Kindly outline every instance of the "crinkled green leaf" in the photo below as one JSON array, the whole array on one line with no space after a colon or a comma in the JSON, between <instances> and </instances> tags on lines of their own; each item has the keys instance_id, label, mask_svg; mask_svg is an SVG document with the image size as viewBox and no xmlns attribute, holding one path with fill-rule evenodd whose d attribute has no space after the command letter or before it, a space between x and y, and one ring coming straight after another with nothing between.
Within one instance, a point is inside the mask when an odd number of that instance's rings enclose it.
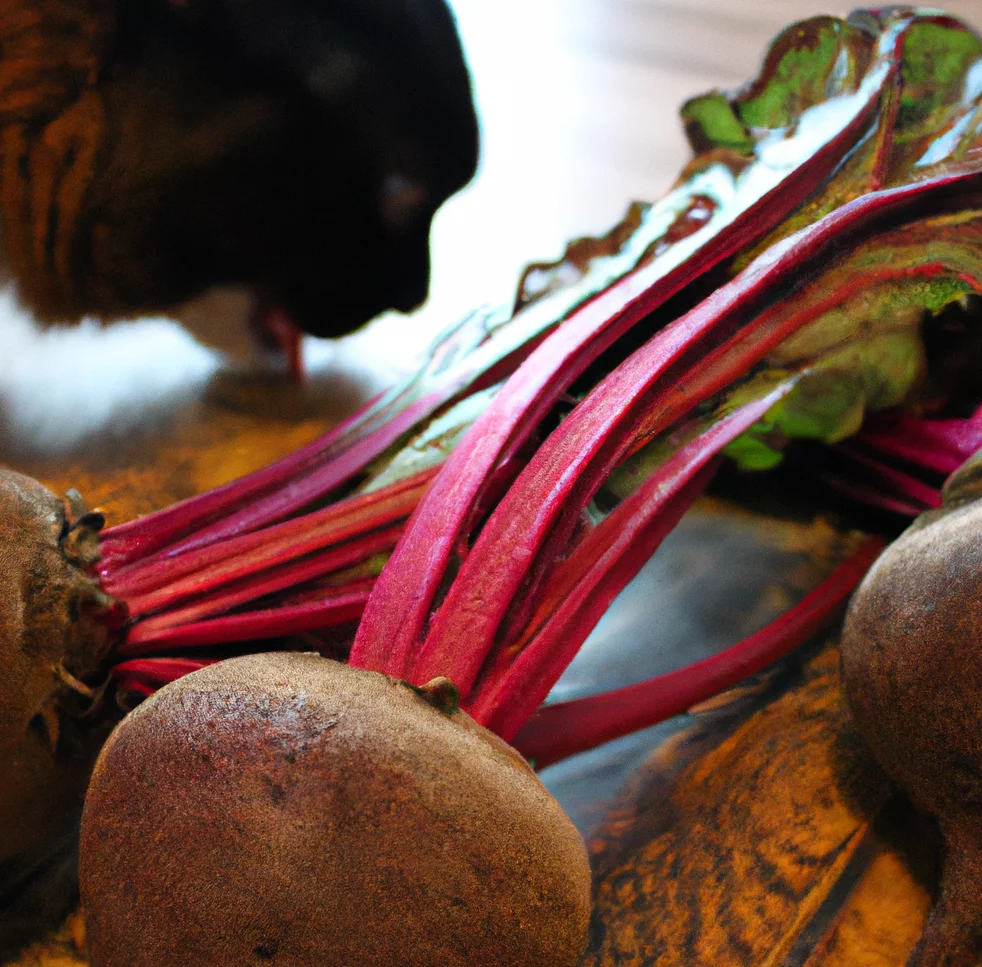
<instances>
[{"instance_id":1,"label":"crinkled green leaf","mask_svg":"<svg viewBox=\"0 0 982 967\"><path fill-rule=\"evenodd\" d=\"M791 439L808 439L833 444L856 433L868 413L899 406L913 398L922 382L927 365L924 338L934 316L968 294L982 292L982 213L971 210L925 220L880 236L834 264L786 300L781 310L788 316L807 312L810 306L827 304L825 311L772 352L762 370L748 375L700 415L698 421L656 439L626 461L607 482L606 489L622 500L631 493L694 433L705 429L734 408L764 396L793 373L802 374L795 389L769 411L765 419L728 446L725 453L746 471L770 470L782 461L784 448Z\"/></svg>"},{"instance_id":2,"label":"crinkled green leaf","mask_svg":"<svg viewBox=\"0 0 982 967\"><path fill-rule=\"evenodd\" d=\"M800 438L835 444L858 431L867 413L899 406L912 398L923 379L927 364L924 336L934 317L950 304L982 290L982 214L969 212L925 222L883 237L879 245L871 245L843 263L832 268L789 304L789 311L801 311L803 302L826 299L839 287L847 296L772 353L771 361L809 370L794 391L768 413L767 419L726 451L745 469L769 469L780 461L780 450L787 439ZM752 376L727 396L726 408L756 397L788 373L786 368Z\"/></svg>"},{"instance_id":3,"label":"crinkled green leaf","mask_svg":"<svg viewBox=\"0 0 982 967\"><path fill-rule=\"evenodd\" d=\"M745 156L753 152L754 140L734 108L729 97L720 92L713 92L688 100L680 112L690 143L699 150L706 150L714 147L734 150Z\"/></svg>"},{"instance_id":4,"label":"crinkled green leaf","mask_svg":"<svg viewBox=\"0 0 982 967\"><path fill-rule=\"evenodd\" d=\"M807 108L823 102L845 91L855 90L872 54L874 37L868 32L840 19L832 17L818 17L790 26L773 42L758 79L735 99L736 114L750 128L779 129L792 125Z\"/></svg>"},{"instance_id":5,"label":"crinkled green leaf","mask_svg":"<svg viewBox=\"0 0 982 967\"><path fill-rule=\"evenodd\" d=\"M912 26L907 32L904 41L901 64L902 89L896 126L908 138L925 133L936 134L946 123L948 110L961 101L965 77L982 55L982 40L960 24L925 20Z\"/></svg>"}]
</instances>

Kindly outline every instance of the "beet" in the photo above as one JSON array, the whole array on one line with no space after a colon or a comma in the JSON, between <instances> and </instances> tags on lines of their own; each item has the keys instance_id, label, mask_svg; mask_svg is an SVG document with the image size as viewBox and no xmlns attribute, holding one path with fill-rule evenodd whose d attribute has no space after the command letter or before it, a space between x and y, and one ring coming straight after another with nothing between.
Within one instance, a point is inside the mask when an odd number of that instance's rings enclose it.
<instances>
[{"instance_id":1,"label":"beet","mask_svg":"<svg viewBox=\"0 0 982 967\"><path fill-rule=\"evenodd\" d=\"M0 788L0 943L0 954L23 942L42 925L66 913L74 892L74 840L88 776L104 734L105 710L98 707L98 693L85 683L97 677L110 648L104 617L110 602L87 572L97 553L97 535L102 515L88 513L75 493L64 502L31 478L0 469L0 756L5 776Z\"/></svg>"},{"instance_id":2,"label":"beet","mask_svg":"<svg viewBox=\"0 0 982 967\"><path fill-rule=\"evenodd\" d=\"M948 483L943 509L925 514L883 553L857 592L850 607L842 638L842 666L847 697L855 718L870 745L889 774L907 791L916 805L938 816L945 846L939 898L908 967L968 967L982 962L982 498L982 459L976 458Z\"/></svg>"},{"instance_id":3,"label":"beet","mask_svg":"<svg viewBox=\"0 0 982 967\"><path fill-rule=\"evenodd\" d=\"M585 847L576 830L518 753L457 708L455 689L443 679L417 689L382 674L357 670L314 655L266 654L224 661L167 686L129 714L107 743L95 769L83 819L81 881L92 961L98 967L168 965L243 965L271 960L287 965L521 967L574 965L585 946L590 907L590 871Z\"/></svg>"}]
</instances>

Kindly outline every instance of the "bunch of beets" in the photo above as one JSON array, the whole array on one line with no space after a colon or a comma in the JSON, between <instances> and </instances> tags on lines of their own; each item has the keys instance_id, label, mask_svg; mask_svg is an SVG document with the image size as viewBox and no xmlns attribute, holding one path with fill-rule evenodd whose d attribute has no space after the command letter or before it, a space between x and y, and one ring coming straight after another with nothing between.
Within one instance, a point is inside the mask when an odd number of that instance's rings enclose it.
<instances>
[{"instance_id":1,"label":"bunch of beets","mask_svg":"<svg viewBox=\"0 0 982 967\"><path fill-rule=\"evenodd\" d=\"M81 878L94 965L164 964L575 965L585 945L591 904L588 859L578 834L526 764L545 765L676 713L756 672L808 639L844 604L883 546L867 539L827 580L778 621L713 659L625 689L563 703L542 704L600 617L726 463L754 472L806 457L810 475L881 515L925 516L873 568L853 603L842 644L847 693L862 728L890 773L940 818L948 849L941 897L911 965L970 965L982 958L982 661L982 503L982 317L982 40L959 21L933 11L893 8L804 21L774 41L759 78L737 92L695 97L681 111L695 155L668 196L653 205L636 205L606 238L574 242L560 261L527 269L513 307L471 314L437 341L421 369L303 451L219 489L106 531L100 514L12 472L0 478L0 755L8 768L0 798L0 896L29 901L77 819L65 805L89 782L82 829ZM13 915L0 930L0 946L21 943L32 924Z\"/></svg>"}]
</instances>

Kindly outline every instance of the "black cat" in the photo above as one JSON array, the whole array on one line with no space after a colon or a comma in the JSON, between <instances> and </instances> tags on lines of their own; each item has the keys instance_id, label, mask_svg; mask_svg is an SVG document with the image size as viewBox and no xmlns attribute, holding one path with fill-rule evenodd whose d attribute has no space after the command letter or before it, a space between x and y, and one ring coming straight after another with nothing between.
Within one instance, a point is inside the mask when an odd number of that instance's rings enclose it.
<instances>
[{"instance_id":1,"label":"black cat","mask_svg":"<svg viewBox=\"0 0 982 967\"><path fill-rule=\"evenodd\" d=\"M429 276L428 235L433 214L446 198L469 181L477 164L478 136L470 85L452 16L443 0L0 0L0 222L3 255L24 303L43 321L66 321L90 314L106 319L170 310L217 285L249 285L264 305L316 335L340 335L389 307L408 311L425 297Z\"/></svg>"}]
</instances>

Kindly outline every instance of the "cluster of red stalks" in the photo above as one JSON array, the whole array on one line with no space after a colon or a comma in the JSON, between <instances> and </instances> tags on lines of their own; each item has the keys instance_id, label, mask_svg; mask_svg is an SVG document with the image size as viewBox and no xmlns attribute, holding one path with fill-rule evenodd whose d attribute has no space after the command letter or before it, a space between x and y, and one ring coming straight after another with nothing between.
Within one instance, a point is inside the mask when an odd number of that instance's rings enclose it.
<instances>
[{"instance_id":1,"label":"cluster of red stalks","mask_svg":"<svg viewBox=\"0 0 982 967\"><path fill-rule=\"evenodd\" d=\"M360 567L378 554L391 552L436 471L426 471L404 482L243 534L215 525L161 547L156 543L158 514L106 532L102 578L108 590L128 603L127 633L116 651L115 677L120 688L147 696L168 682L219 659L192 657L220 645L290 638L335 627L349 627L360 619L376 578L360 575ZM758 672L813 637L839 611L882 548L882 541L871 537L800 603L762 630L720 654L637 685L581 699L543 706L511 733L520 748L541 766L668 718ZM969 420L924 420L892 414L875 419L843 450L860 468L875 470L878 486L860 476L827 478L834 486L871 505L910 517L940 504L940 481L982 447L982 408ZM488 720L494 702L504 705L521 684L521 673L499 660L501 669L484 689L473 692L468 704L479 720ZM659 543L711 479L712 460L661 518L649 541ZM237 505L237 488L251 483L247 478L225 489L221 505L212 494L189 502L188 511ZM418 659L408 674L421 682L430 673ZM554 661L562 671L570 658L553 644ZM571 589L581 575L564 572ZM154 532L154 543L144 543L148 531ZM538 705L542 684L533 692Z\"/></svg>"},{"instance_id":2,"label":"cluster of red stalks","mask_svg":"<svg viewBox=\"0 0 982 967\"><path fill-rule=\"evenodd\" d=\"M121 602L121 631L113 673L121 691L143 695L226 654L229 647L327 649L353 664L420 683L444 675L460 689L463 708L542 765L676 714L761 669L811 637L848 597L882 546L878 540L867 541L819 587L779 620L717 657L617 692L546 706L542 703L600 617L713 478L724 449L761 421L808 373L806 365L706 425L695 418L783 343L863 288L953 274L971 292L982 293L982 281L932 258L845 277L827 295L790 306L783 297L863 241L934 214L982 189L982 161L970 159L907 179L891 175L897 157L890 135L896 115L899 52L915 15L882 13L878 52L822 142L729 209L693 179L668 196L675 213L635 267L554 317L532 301L496 330L478 314L442 343L416 378L376 399L326 437L260 472L103 534L100 573L105 590ZM931 420L908 415L878 416L839 450L847 470L828 481L862 502L908 516L938 504L941 480L982 446L982 408L968 419ZM458 443L413 472L372 490L372 465L427 421L483 394L487 401ZM860 150L871 153L862 192L769 246L729 278L727 268L777 230ZM646 444L676 432L681 442L638 488L600 520L586 511L610 474ZM583 382L613 358L605 376ZM680 313L650 323L676 305Z\"/></svg>"}]
</instances>

